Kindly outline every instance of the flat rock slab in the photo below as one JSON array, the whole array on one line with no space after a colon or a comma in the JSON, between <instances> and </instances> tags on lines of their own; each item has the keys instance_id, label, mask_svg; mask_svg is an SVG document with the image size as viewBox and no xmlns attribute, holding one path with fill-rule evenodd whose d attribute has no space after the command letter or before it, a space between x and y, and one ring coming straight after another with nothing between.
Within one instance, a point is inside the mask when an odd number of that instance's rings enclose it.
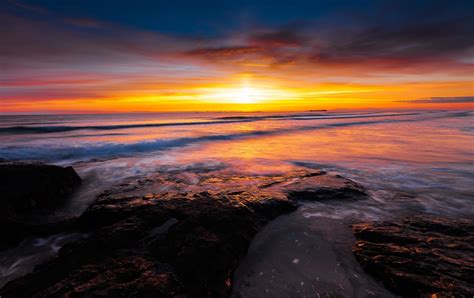
<instances>
[{"instance_id":1,"label":"flat rock slab","mask_svg":"<svg viewBox=\"0 0 474 298\"><path fill-rule=\"evenodd\" d=\"M362 223L352 226L357 241L353 251L357 259L365 270L383 281L386 286L398 295L413 297L417 296L458 297L473 297L474 290L474 221L468 220L459 220L423 215L406 218L403 222Z\"/></svg>"},{"instance_id":2,"label":"flat rock slab","mask_svg":"<svg viewBox=\"0 0 474 298\"><path fill-rule=\"evenodd\" d=\"M126 181L106 191L99 196L99 200L103 197L110 197L127 195L134 196L165 192L195 192L204 191L234 193L241 191L246 191L254 193L266 193L278 196L284 195L295 201L302 200L312 200L317 201L329 199L345 199L349 200L364 199L368 196L365 189L362 185L339 175L330 174L323 171L309 171L301 170L282 174L256 175L237 175L223 171L199 173L190 172L180 173L159 172L142 179Z\"/></svg>"},{"instance_id":3,"label":"flat rock slab","mask_svg":"<svg viewBox=\"0 0 474 298\"><path fill-rule=\"evenodd\" d=\"M309 184L313 183L313 199L318 199L318 190L322 189L327 200L332 184L335 198L340 199L340 193L347 190L347 199L356 193L359 199L361 187L348 179L320 172L298 171L282 175L246 176L218 173L158 173L142 179L125 182L100 195L76 222L75 226L89 236L61 247L57 257L36 267L32 273L8 283L0 292L1 297L57 297L78 295L93 296L180 297L221 297L229 295L232 284L232 276L255 234L274 218L297 208L297 198L295 189L299 189L298 181L306 180L305 193L310 189ZM351 184L359 191L351 190Z\"/></svg>"}]
</instances>

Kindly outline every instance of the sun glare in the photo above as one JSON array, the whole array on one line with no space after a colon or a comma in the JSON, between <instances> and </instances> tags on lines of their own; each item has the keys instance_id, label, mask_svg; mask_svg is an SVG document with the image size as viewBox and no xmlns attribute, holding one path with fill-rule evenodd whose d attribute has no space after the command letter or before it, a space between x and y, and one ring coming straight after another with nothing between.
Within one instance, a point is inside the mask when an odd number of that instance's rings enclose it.
<instances>
[{"instance_id":1,"label":"sun glare","mask_svg":"<svg viewBox=\"0 0 474 298\"><path fill-rule=\"evenodd\" d=\"M237 105L249 105L260 104L271 101L286 99L294 97L294 95L289 92L273 86L258 86L252 85L248 82L244 82L242 85L234 87L213 87L199 90L201 94L199 97L204 101L212 102L236 104Z\"/></svg>"},{"instance_id":2,"label":"sun glare","mask_svg":"<svg viewBox=\"0 0 474 298\"><path fill-rule=\"evenodd\" d=\"M238 103L248 104L249 103L254 103L256 100L256 94L255 90L252 89L247 86L246 86L239 90L237 91L235 97L235 101Z\"/></svg>"},{"instance_id":3,"label":"sun glare","mask_svg":"<svg viewBox=\"0 0 474 298\"><path fill-rule=\"evenodd\" d=\"M204 94L204 96L207 100L223 102L239 104L252 104L260 102L266 99L267 95L264 89L259 89L248 86L243 86L239 88L213 88L208 94Z\"/></svg>"}]
</instances>

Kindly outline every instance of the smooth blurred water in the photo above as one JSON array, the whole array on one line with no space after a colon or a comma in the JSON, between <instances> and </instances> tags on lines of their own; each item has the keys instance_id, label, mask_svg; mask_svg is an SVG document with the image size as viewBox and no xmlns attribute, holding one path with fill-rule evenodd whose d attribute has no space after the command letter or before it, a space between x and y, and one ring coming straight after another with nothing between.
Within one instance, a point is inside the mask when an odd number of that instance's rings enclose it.
<instances>
[{"instance_id":1,"label":"smooth blurred water","mask_svg":"<svg viewBox=\"0 0 474 298\"><path fill-rule=\"evenodd\" d=\"M401 112L327 112L271 113L175 113L96 115L0 116L0 157L9 160L33 160L59 164L72 164L86 181L86 186L72 205L75 212L81 212L97 192L126 177L143 175L160 167L177 167L186 170L186 165L195 164L204 168L218 165L240 172L259 174L289 170L298 167L330 170L349 177L367 186L373 195L371 210L344 210L345 214L330 212L329 216L388 216L396 209L415 209L427 212L467 216L474 214L472 204L474 168L474 113L470 111L405 111Z\"/></svg>"},{"instance_id":2,"label":"smooth blurred water","mask_svg":"<svg viewBox=\"0 0 474 298\"><path fill-rule=\"evenodd\" d=\"M328 247L319 254L337 256L326 267L345 265L347 269L342 277L324 287L338 292L341 280L349 280L361 272L354 260L349 258L352 242L347 224L367 220L384 220L422 212L454 217L474 217L474 111L462 111L352 112L270 113L193 113L100 115L0 116L0 158L8 160L30 160L73 166L84 180L82 188L66 204L51 215L55 219L80 215L99 193L126 178L138 177L159 171L193 172L225 170L232 173L252 175L291 171L298 168L319 169L340 174L363 184L371 194L370 199L354 202L335 201L306 203L293 215L292 234L314 224L313 234L305 245L309 247ZM1 284L32 269L37 262L54 253L48 246L34 249L29 245L34 239L24 243L18 248L0 254ZM366 286L381 291L367 276L351 288L339 293L360 293ZM317 263L325 260L308 252L296 257ZM341 223L340 234L334 230L334 223L322 226L318 222ZM285 229L277 223L265 235ZM250 261L245 263L249 271L256 270ZM345 247L343 257L338 257L340 247ZM315 281L307 279L305 283L314 286ZM282 280L288 280L286 273L281 273ZM302 266L301 277L308 268ZM261 254L255 251L250 257ZM264 266L274 267L273 263Z\"/></svg>"}]
</instances>

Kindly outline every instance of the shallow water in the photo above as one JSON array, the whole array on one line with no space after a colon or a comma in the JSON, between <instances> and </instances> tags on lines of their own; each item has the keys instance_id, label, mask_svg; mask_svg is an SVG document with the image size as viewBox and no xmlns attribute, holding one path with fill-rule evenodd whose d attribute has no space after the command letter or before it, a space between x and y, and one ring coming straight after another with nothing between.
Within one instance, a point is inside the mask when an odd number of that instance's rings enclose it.
<instances>
[{"instance_id":1,"label":"shallow water","mask_svg":"<svg viewBox=\"0 0 474 298\"><path fill-rule=\"evenodd\" d=\"M34 266L40 263L46 259L55 256L61 247L66 243L87 236L74 233L62 233L53 235L45 237L31 238L23 240L17 247L0 252L0 287L10 280L25 275L34 269Z\"/></svg>"},{"instance_id":2,"label":"shallow water","mask_svg":"<svg viewBox=\"0 0 474 298\"><path fill-rule=\"evenodd\" d=\"M296 213L295 224L307 219L311 222L336 221L347 227L350 223L366 220L383 220L423 212L454 217L472 217L474 213L473 201L474 153L474 111L449 111L359 112L263 113L185 113L163 114L34 116L0 116L0 158L11 160L35 160L64 165L72 165L84 179L83 187L67 203L52 214L52 219L65 218L80 215L97 194L126 178L137 177L158 171L177 171L198 174L203 171L224 170L250 175L283 172L299 168L321 169L340 174L361 183L368 188L371 198L362 202L345 202L305 203ZM333 228L329 225L312 231L312 239L329 247L340 241L348 231L330 234ZM360 287L354 285L347 293L338 288L324 290L358 296ZM352 267L348 272L358 272L357 265L343 256ZM15 260L15 251L9 251L10 259ZM29 257L19 252L16 256L19 259ZM350 241L343 241L350 251ZM24 270L19 264L16 270ZM24 261L30 265L34 262Z\"/></svg>"}]
</instances>

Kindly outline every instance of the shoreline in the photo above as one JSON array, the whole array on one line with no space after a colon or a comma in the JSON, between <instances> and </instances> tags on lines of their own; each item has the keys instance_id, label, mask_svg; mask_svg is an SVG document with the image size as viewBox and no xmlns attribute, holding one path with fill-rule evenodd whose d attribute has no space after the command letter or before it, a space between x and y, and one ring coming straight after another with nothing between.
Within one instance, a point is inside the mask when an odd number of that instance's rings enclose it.
<instances>
[{"instance_id":1,"label":"shoreline","mask_svg":"<svg viewBox=\"0 0 474 298\"><path fill-rule=\"evenodd\" d=\"M207 172L198 172L190 176L182 172L152 174L138 179L128 179L100 194L81 216L72 220L69 227L63 227L64 231L79 233L88 237L74 238L59 250L59 255L39 266L31 273L10 282L0 290L4 297L20 292L29 295L23 288L29 288L40 297L53 295L105 293L113 294L117 287L124 287L123 282L118 282L124 269L136 277L124 283L129 294L138 291L186 295L248 297L243 293L261 293L266 287L252 285L248 280L258 266L281 266L279 279L291 276L288 269L299 263L305 272L317 274L318 280L307 279L298 282L300 286L290 289L309 292L314 287L321 293L330 293L338 290L350 295L370 286L369 292L390 294L361 270L350 250L350 242L359 247L347 223L321 217L315 220L310 217L305 219L301 212L294 212L303 202L312 201L327 203L335 201L345 203L368 200L367 191L360 185L341 176L319 171L300 170L280 175L232 175L218 170ZM281 233L280 238L292 233L300 234L311 223L324 222L333 228L321 228L301 234L298 241L313 233L309 242L299 242L296 247L305 246L314 249L306 252L307 259L315 260L306 264L295 256L291 263L282 267L282 262L271 262L282 258L271 257L255 263L255 253L263 257L285 253L292 244L279 242L278 237L266 244L268 253L258 252L258 242L276 228L285 229L299 221L309 223L294 226L293 232ZM106 285L97 277L90 277L86 288L69 287L68 284L84 283L82 276L96 271L110 270ZM343 275L335 275L333 280L319 280L320 272L341 264L345 269ZM317 267L318 261L339 257L328 257L345 251L343 260L354 260L349 262L331 261L322 269ZM336 235L335 240L327 236L333 233L344 236L343 246L334 244L343 239ZM250 278L257 285L265 273L263 269L262 274ZM161 272L159 280L149 278L157 270ZM379 279L384 278L384 274L378 273L374 277ZM197 282L193 280L197 275L204 279ZM314 245L326 247L318 252ZM285 218L294 218L284 225ZM185 252L175 254L184 246ZM360 260L360 250L355 256ZM400 291L392 285L391 290ZM336 227L341 224L340 233ZM51 272L63 272L58 275Z\"/></svg>"}]
</instances>

